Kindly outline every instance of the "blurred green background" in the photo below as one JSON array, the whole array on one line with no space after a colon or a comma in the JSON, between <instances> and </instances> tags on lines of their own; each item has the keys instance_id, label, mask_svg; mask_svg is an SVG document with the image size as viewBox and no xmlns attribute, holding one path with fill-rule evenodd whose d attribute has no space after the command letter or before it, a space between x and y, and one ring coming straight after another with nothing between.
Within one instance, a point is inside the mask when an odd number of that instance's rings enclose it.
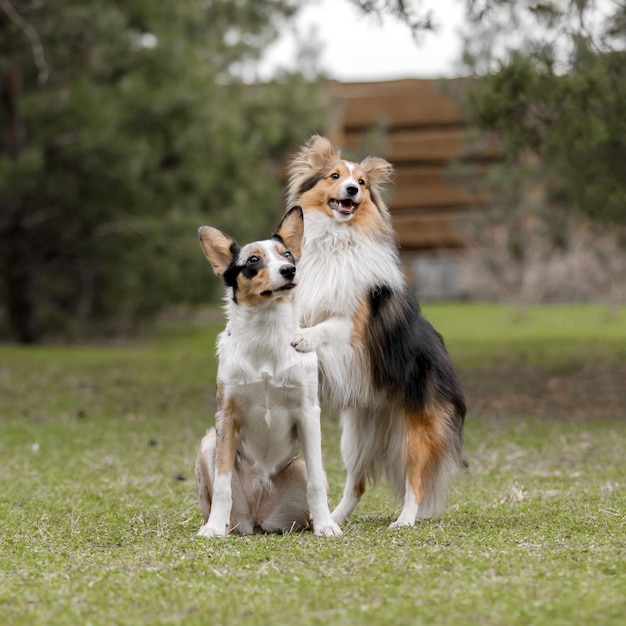
<instances>
[{"instance_id":1,"label":"blurred green background","mask_svg":"<svg viewBox=\"0 0 626 626\"><path fill-rule=\"evenodd\" d=\"M217 281L207 280L207 268L194 240L197 226L209 223L246 239L269 233L283 209L284 167L291 149L330 125L334 111L326 79L317 62L315 39L301 40L301 50L268 80L258 80L258 63L270 44L291 28L300 11L315 4L310 0L181 0L155 3L144 0L66 0L62 3L1 0L0 11L0 338L30 343L52 338L75 340L134 332L163 310L217 300L220 289ZM519 264L523 251L516 236L529 208L511 188L528 188L539 171L547 180L551 199L560 211L576 210L614 228L624 243L626 116L624 44L626 17L625 3L559 2L526 3L513 0L457 0L466 9L462 72L482 77L468 104L475 126L498 132L506 158L495 176L493 193L503 210L498 219L510 219L509 262ZM399 19L418 39L447 18L436 2L344 0L368 16ZM550 232L556 247L564 245L561 235ZM529 183L519 183L534 163Z\"/></svg>"}]
</instances>

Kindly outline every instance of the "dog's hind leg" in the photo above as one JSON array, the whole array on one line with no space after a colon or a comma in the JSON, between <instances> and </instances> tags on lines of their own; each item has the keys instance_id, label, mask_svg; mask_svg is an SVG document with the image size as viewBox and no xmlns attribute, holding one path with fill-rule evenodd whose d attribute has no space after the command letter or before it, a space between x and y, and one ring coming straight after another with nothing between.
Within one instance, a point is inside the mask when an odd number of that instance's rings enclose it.
<instances>
[{"instance_id":1,"label":"dog's hind leg","mask_svg":"<svg viewBox=\"0 0 626 626\"><path fill-rule=\"evenodd\" d=\"M245 470L237 463L231 479L232 490L231 531L240 534L253 534L255 531L254 522L251 510L250 501L251 496L247 495L243 484L249 484L250 480Z\"/></svg>"},{"instance_id":2,"label":"dog's hind leg","mask_svg":"<svg viewBox=\"0 0 626 626\"><path fill-rule=\"evenodd\" d=\"M211 428L201 442L195 466L195 473L199 497L199 502L204 522L206 523L210 515L213 492L213 485L215 477L216 439L216 433L215 428ZM254 532L254 528L251 518L250 508L241 482L246 478L241 476L237 466L235 466L232 476L232 494L231 531L243 534L250 534Z\"/></svg>"},{"instance_id":3,"label":"dog's hind leg","mask_svg":"<svg viewBox=\"0 0 626 626\"><path fill-rule=\"evenodd\" d=\"M427 413L418 413L407 415L404 456L405 470L405 489L403 505L400 515L389 527L394 528L414 525L417 518L431 517L441 509L445 500L450 473L445 466L449 465L447 449L448 431L450 411L447 406L435 407Z\"/></svg>"},{"instance_id":4,"label":"dog's hind leg","mask_svg":"<svg viewBox=\"0 0 626 626\"><path fill-rule=\"evenodd\" d=\"M208 520L210 514L211 504L213 496L213 484L215 468L215 455L216 435L215 428L211 428L202 439L198 453L195 466L195 477L198 490L199 502L204 522Z\"/></svg>"},{"instance_id":5,"label":"dog's hind leg","mask_svg":"<svg viewBox=\"0 0 626 626\"><path fill-rule=\"evenodd\" d=\"M341 525L346 519L348 519L358 504L365 490L365 478L356 478L348 469L344 490L341 501L335 508L332 513L332 518L336 523Z\"/></svg>"},{"instance_id":6,"label":"dog's hind leg","mask_svg":"<svg viewBox=\"0 0 626 626\"><path fill-rule=\"evenodd\" d=\"M307 498L307 474L304 460L300 458L295 458L273 478L273 490L264 497L256 512L257 521L263 531L268 532L289 532L293 530L300 530L310 527L310 516Z\"/></svg>"}]
</instances>

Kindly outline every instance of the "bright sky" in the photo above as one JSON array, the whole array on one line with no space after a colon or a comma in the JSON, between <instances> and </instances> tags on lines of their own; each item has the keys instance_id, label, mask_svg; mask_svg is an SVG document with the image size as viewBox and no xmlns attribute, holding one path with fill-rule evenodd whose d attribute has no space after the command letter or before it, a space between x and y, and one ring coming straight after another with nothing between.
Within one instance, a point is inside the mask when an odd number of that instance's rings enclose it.
<instances>
[{"instance_id":1,"label":"bright sky","mask_svg":"<svg viewBox=\"0 0 626 626\"><path fill-rule=\"evenodd\" d=\"M460 74L457 66L461 53L461 41L458 30L462 22L464 4L463 0L444 0L428 3L434 10L435 23L439 26L435 32L422 35L419 44L415 42L407 26L391 18L386 18L381 22L375 17L362 15L346 0L321 0L301 11L294 30L284 33L278 43L269 50L261 70L262 77L267 78L275 67L294 67L296 41L303 38L308 39L312 32L321 43L320 65L328 76L343 81L380 80L416 77L452 77Z\"/></svg>"}]
</instances>

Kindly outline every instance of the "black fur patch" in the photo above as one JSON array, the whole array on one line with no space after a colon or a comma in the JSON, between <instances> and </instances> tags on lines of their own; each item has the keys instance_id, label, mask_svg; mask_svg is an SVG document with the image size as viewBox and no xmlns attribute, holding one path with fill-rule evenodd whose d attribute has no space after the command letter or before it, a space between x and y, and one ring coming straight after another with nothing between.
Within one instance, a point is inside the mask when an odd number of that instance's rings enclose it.
<instances>
[{"instance_id":1,"label":"black fur patch","mask_svg":"<svg viewBox=\"0 0 626 626\"><path fill-rule=\"evenodd\" d=\"M279 243L284 247L286 251L290 251L289 250L284 241L280 235L276 233L274 233L271 239Z\"/></svg>"},{"instance_id":2,"label":"black fur patch","mask_svg":"<svg viewBox=\"0 0 626 626\"><path fill-rule=\"evenodd\" d=\"M373 383L377 388L384 388L394 395L400 395L408 409L420 412L433 403L452 403L461 429L466 410L463 394L454 366L441 336L421 314L417 301L408 288L399 293L394 293L386 284L370 289L369 300L371 319L367 327L367 346L371 359Z\"/></svg>"},{"instance_id":3,"label":"black fur patch","mask_svg":"<svg viewBox=\"0 0 626 626\"><path fill-rule=\"evenodd\" d=\"M370 197L373 203L380 214L383 215L383 211L381 210L381 206L383 205L382 201L379 195L374 189L370 188Z\"/></svg>"},{"instance_id":4,"label":"black fur patch","mask_svg":"<svg viewBox=\"0 0 626 626\"><path fill-rule=\"evenodd\" d=\"M258 263L253 266L247 264L239 267L240 272L245 278L249 280L255 277L259 272L259 270L266 266L262 263Z\"/></svg>"},{"instance_id":5,"label":"black fur patch","mask_svg":"<svg viewBox=\"0 0 626 626\"><path fill-rule=\"evenodd\" d=\"M310 190L319 182L324 179L324 171L318 171L302 182L298 188L297 195L300 196L306 192Z\"/></svg>"},{"instance_id":6,"label":"black fur patch","mask_svg":"<svg viewBox=\"0 0 626 626\"><path fill-rule=\"evenodd\" d=\"M230 247L230 251L232 256L231 262L229 266L223 274L223 277L225 284L233 289L232 299L237 304L237 278L243 267L236 265L236 262L240 251L240 247L234 240Z\"/></svg>"}]
</instances>

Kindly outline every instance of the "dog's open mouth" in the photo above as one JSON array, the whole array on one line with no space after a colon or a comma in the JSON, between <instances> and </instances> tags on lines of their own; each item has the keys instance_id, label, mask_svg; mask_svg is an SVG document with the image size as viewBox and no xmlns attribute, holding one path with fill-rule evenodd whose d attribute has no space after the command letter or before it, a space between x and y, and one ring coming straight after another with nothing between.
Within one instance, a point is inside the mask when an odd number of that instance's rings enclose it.
<instances>
[{"instance_id":1,"label":"dog's open mouth","mask_svg":"<svg viewBox=\"0 0 626 626\"><path fill-rule=\"evenodd\" d=\"M331 209L337 211L342 214L348 215L353 213L356 210L357 206L352 200L348 198L343 200L331 199L328 203Z\"/></svg>"},{"instance_id":2,"label":"dog's open mouth","mask_svg":"<svg viewBox=\"0 0 626 626\"><path fill-rule=\"evenodd\" d=\"M277 292L288 291L296 287L296 283L292 282L286 284L281 287L274 290L265 290L260 293L260 297L270 297L273 293Z\"/></svg>"}]
</instances>

